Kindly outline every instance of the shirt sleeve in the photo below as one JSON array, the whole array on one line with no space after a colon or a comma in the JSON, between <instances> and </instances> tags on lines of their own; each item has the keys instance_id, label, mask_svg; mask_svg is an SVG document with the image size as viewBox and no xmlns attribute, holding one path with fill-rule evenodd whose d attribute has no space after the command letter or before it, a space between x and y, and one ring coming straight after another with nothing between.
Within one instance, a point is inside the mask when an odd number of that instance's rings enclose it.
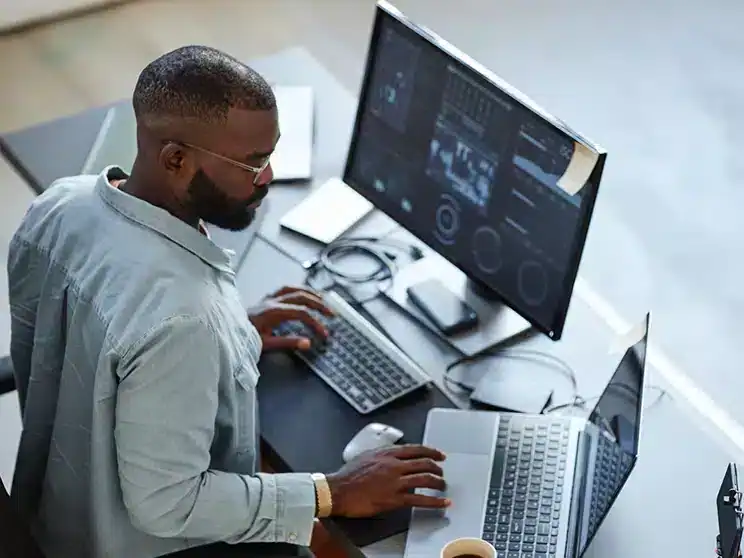
<instances>
[{"instance_id":1,"label":"shirt sleeve","mask_svg":"<svg viewBox=\"0 0 744 558\"><path fill-rule=\"evenodd\" d=\"M123 357L118 372L120 381L117 393L115 439L120 481L124 502L134 526L154 536L188 538L232 543L253 542L280 542L309 546L315 511L315 486L309 474L246 475L210 469L210 447L213 439L218 403L220 356L219 346L212 330L198 318L176 317L168 320L152 331Z\"/></svg>"},{"instance_id":2,"label":"shirt sleeve","mask_svg":"<svg viewBox=\"0 0 744 558\"><path fill-rule=\"evenodd\" d=\"M15 235L12 239L9 247L7 267L11 338L10 343L10 355L13 368L14 378L22 413L25 408L26 395L31 374L31 366L40 288L39 275L44 273L44 267L38 264L31 249Z\"/></svg>"}]
</instances>

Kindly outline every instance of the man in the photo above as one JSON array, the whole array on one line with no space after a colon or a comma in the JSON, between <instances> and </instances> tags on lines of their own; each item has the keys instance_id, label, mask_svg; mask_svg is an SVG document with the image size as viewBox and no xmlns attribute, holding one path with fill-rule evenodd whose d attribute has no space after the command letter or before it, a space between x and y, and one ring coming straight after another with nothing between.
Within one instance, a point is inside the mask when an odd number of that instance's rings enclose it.
<instances>
[{"instance_id":1,"label":"man","mask_svg":"<svg viewBox=\"0 0 744 558\"><path fill-rule=\"evenodd\" d=\"M270 157L279 138L276 101L264 78L229 55L207 47L190 46L165 54L143 69L134 92L138 153L130 176L114 166L97 176L63 178L34 202L11 243L8 267L12 318L11 350L23 415L23 428L12 494L48 558L151 558L157 556L298 556L309 543L315 516L365 517L403 506L445 507L446 499L414 494L412 488L444 488L439 451L418 446L391 449L364 456L328 477L303 473L270 475L257 472L256 391L260 350L309 348L309 340L273 338L272 329L284 319L301 319L319 335L327 335L312 312L329 313L315 293L285 287L249 316L241 306L229 255L209 239L203 223L237 231L248 226L272 179Z\"/></svg>"}]
</instances>

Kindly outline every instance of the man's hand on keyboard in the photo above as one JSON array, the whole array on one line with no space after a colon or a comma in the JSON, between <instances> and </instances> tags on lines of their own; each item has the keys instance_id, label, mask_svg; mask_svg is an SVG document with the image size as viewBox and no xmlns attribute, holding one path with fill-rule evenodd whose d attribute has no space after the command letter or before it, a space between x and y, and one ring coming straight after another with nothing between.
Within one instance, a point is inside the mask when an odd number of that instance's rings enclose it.
<instances>
[{"instance_id":1,"label":"man's hand on keyboard","mask_svg":"<svg viewBox=\"0 0 744 558\"><path fill-rule=\"evenodd\" d=\"M450 501L444 497L412 493L414 489L423 488L441 492L446 488L442 470L438 463L446 458L439 450L419 445L403 445L366 452L348 463L336 473L327 476L332 498L332 515L356 518L376 516L381 513L404 507L446 508L450 505Z\"/></svg>"},{"instance_id":2,"label":"man's hand on keyboard","mask_svg":"<svg viewBox=\"0 0 744 558\"><path fill-rule=\"evenodd\" d=\"M276 336L273 332L275 328L285 321L299 321L311 329L318 338L325 339L328 335L328 331L314 315L316 313L331 317L333 313L324 304L317 294L309 290L292 287L285 287L266 298L260 306L248 311L248 317L259 332L263 342L263 350L267 351L280 350L307 350L311 348L312 341L306 337L296 337Z\"/></svg>"}]
</instances>

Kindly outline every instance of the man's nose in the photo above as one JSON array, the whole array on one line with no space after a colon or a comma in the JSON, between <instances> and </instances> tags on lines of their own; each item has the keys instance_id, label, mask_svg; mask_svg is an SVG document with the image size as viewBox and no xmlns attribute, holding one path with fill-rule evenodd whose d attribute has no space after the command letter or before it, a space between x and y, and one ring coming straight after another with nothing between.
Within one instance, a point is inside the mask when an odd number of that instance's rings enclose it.
<instances>
[{"instance_id":1,"label":"man's nose","mask_svg":"<svg viewBox=\"0 0 744 558\"><path fill-rule=\"evenodd\" d=\"M259 186L266 186L273 181L274 176L272 166L270 162L259 176L256 185Z\"/></svg>"}]
</instances>

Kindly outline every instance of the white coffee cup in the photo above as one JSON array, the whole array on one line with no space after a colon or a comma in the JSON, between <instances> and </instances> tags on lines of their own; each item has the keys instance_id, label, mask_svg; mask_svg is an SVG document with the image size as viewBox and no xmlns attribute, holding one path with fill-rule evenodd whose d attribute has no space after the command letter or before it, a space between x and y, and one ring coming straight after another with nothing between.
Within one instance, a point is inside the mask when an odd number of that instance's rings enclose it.
<instances>
[{"instance_id":1,"label":"white coffee cup","mask_svg":"<svg viewBox=\"0 0 744 558\"><path fill-rule=\"evenodd\" d=\"M456 558L465 555L472 555L481 558L496 558L496 553L495 549L490 543L478 538L459 538L447 543L441 551L440 558Z\"/></svg>"}]
</instances>

